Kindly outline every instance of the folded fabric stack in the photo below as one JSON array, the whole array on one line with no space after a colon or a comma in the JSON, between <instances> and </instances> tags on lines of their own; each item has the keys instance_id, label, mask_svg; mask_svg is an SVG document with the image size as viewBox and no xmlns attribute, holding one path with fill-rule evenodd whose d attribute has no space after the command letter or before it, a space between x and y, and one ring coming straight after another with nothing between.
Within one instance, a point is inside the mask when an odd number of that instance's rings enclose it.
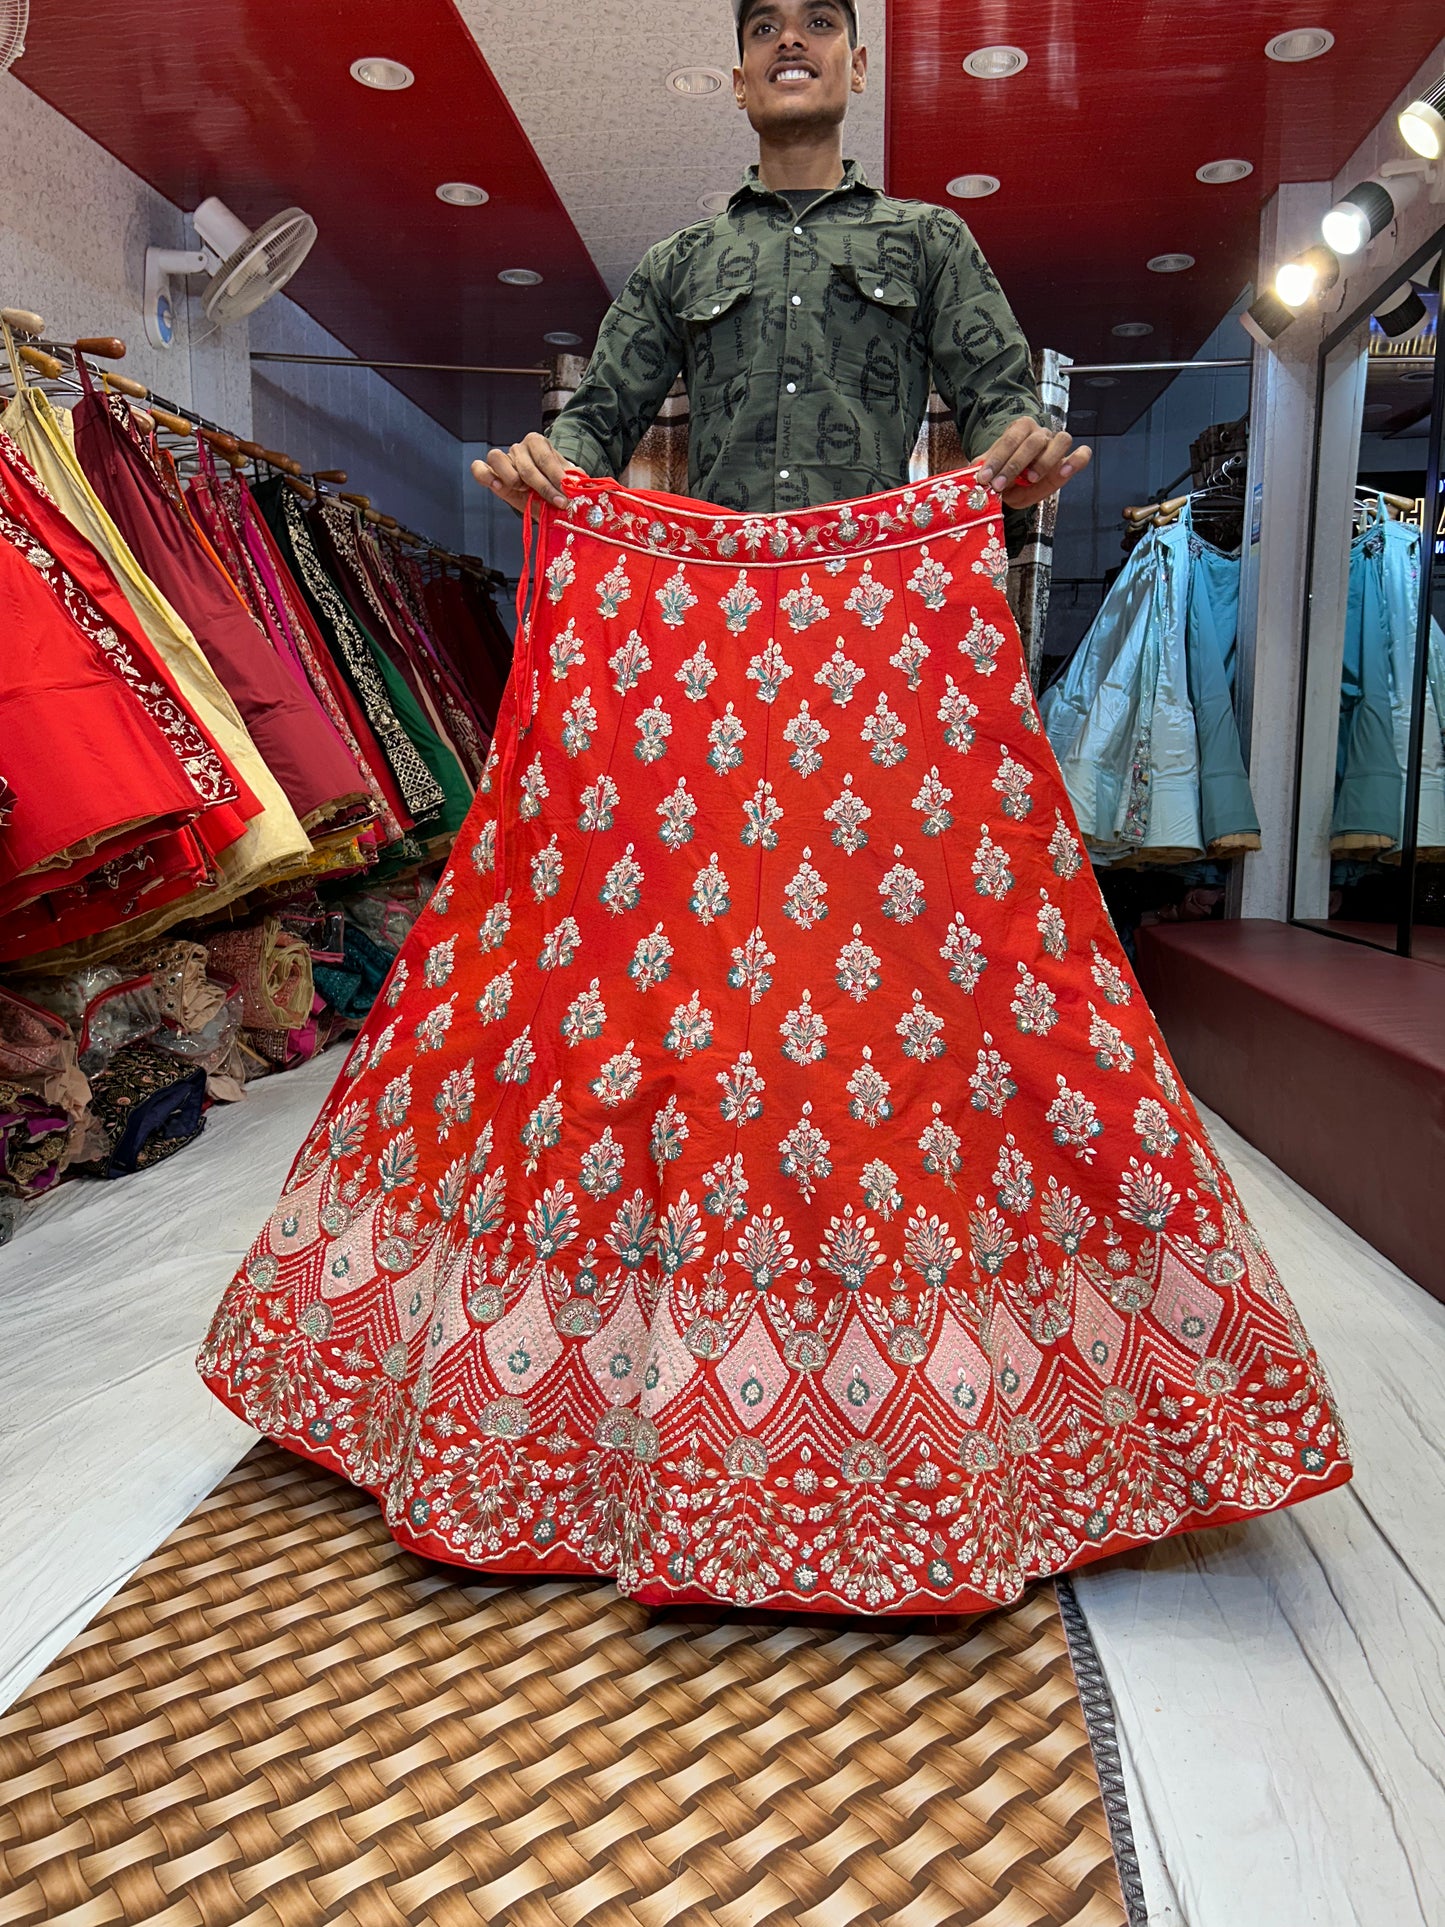
<instances>
[{"instance_id":1,"label":"folded fabric stack","mask_svg":"<svg viewBox=\"0 0 1445 1927\"><path fill-rule=\"evenodd\" d=\"M249 1081L295 1067L361 1026L380 992L402 943L432 893L435 871L337 899L326 899L314 890L255 920L173 937L133 953L77 965L67 974L23 976L0 988L0 1197L38 1198L67 1175L120 1178L168 1158L200 1135L210 1103L240 1100Z\"/></svg>"}]
</instances>

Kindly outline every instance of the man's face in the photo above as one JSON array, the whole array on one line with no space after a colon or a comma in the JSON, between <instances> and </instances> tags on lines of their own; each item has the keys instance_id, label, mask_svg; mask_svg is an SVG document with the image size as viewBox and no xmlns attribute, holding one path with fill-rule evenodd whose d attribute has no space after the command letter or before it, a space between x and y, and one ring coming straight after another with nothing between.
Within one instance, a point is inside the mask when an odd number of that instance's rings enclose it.
<instances>
[{"instance_id":1,"label":"man's face","mask_svg":"<svg viewBox=\"0 0 1445 1927\"><path fill-rule=\"evenodd\" d=\"M851 91L861 91L866 70L866 50L849 47L850 13L840 0L756 0L743 21L741 64L734 71L734 95L759 135L782 133L792 127L839 125L845 117Z\"/></svg>"}]
</instances>

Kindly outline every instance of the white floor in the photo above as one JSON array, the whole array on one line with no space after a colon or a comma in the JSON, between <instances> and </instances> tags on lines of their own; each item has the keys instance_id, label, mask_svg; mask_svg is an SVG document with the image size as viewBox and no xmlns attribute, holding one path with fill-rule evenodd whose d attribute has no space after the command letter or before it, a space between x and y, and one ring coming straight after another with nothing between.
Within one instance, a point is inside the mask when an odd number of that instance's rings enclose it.
<instances>
[{"instance_id":1,"label":"white floor","mask_svg":"<svg viewBox=\"0 0 1445 1927\"><path fill-rule=\"evenodd\" d=\"M1115 1693L1144 1877L1154 1927L1442 1927L1445 1904L1445 1312L1221 1124L1210 1123L1331 1373L1352 1433L1358 1474L1352 1486L1265 1521L1180 1541L1078 1576L1077 1587ZM0 1708L11 1702L248 1448L251 1436L202 1389L191 1361L212 1309L273 1198L341 1060L336 1056L256 1088L247 1104L213 1113L205 1138L167 1166L114 1186L72 1185L26 1218L16 1243L0 1251Z\"/></svg>"}]
</instances>

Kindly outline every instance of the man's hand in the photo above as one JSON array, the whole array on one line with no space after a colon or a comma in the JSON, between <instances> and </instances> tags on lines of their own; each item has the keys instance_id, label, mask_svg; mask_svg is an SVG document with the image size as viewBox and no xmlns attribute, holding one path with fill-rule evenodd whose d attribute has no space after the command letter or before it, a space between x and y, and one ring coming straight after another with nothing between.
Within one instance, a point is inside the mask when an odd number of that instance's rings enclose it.
<instances>
[{"instance_id":1,"label":"man's hand","mask_svg":"<svg viewBox=\"0 0 1445 1927\"><path fill-rule=\"evenodd\" d=\"M570 465L540 432L533 432L509 449L493 449L485 461L477 460L471 464L475 480L520 512L529 494L534 494L555 507L565 507L566 501L563 485Z\"/></svg>"},{"instance_id":2,"label":"man's hand","mask_svg":"<svg viewBox=\"0 0 1445 1927\"><path fill-rule=\"evenodd\" d=\"M1022 417L1011 423L982 457L977 480L981 485L992 488L1009 508L1027 508L1056 494L1072 476L1087 468L1093 455L1089 446L1074 446L1070 434L1053 431L1030 418Z\"/></svg>"}]
</instances>

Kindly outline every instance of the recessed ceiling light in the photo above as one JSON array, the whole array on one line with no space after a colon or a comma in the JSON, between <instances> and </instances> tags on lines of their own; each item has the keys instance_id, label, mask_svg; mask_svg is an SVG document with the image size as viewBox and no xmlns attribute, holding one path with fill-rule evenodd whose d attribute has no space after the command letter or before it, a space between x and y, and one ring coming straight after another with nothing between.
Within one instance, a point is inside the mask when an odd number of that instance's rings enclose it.
<instances>
[{"instance_id":1,"label":"recessed ceiling light","mask_svg":"<svg viewBox=\"0 0 1445 1927\"><path fill-rule=\"evenodd\" d=\"M1280 33L1267 42L1264 53L1272 60L1287 64L1308 61L1323 55L1333 47L1335 38L1331 31L1317 27L1305 27Z\"/></svg>"},{"instance_id":2,"label":"recessed ceiling light","mask_svg":"<svg viewBox=\"0 0 1445 1927\"><path fill-rule=\"evenodd\" d=\"M732 190L720 190L703 194L699 199L698 205L701 210L712 215L718 215L726 211L732 197Z\"/></svg>"},{"instance_id":3,"label":"recessed ceiling light","mask_svg":"<svg viewBox=\"0 0 1445 1927\"><path fill-rule=\"evenodd\" d=\"M485 204L490 199L487 191L471 183L453 181L441 184L435 190L437 197L447 204L460 207L473 207Z\"/></svg>"},{"instance_id":4,"label":"recessed ceiling light","mask_svg":"<svg viewBox=\"0 0 1445 1927\"><path fill-rule=\"evenodd\" d=\"M955 177L948 182L946 190L950 196L967 200L986 198L1000 191L1001 183L998 177L984 173L970 173Z\"/></svg>"},{"instance_id":5,"label":"recessed ceiling light","mask_svg":"<svg viewBox=\"0 0 1445 1927\"><path fill-rule=\"evenodd\" d=\"M1195 257L1185 252L1171 252L1154 256L1148 260L1147 266L1150 271L1162 274L1169 274L1187 271L1195 265Z\"/></svg>"},{"instance_id":6,"label":"recessed ceiling light","mask_svg":"<svg viewBox=\"0 0 1445 1927\"><path fill-rule=\"evenodd\" d=\"M528 287L539 285L543 280L542 274L533 270L522 268L511 268L499 272L498 277L499 281L509 286Z\"/></svg>"},{"instance_id":7,"label":"recessed ceiling light","mask_svg":"<svg viewBox=\"0 0 1445 1927\"><path fill-rule=\"evenodd\" d=\"M401 91L413 85L415 77L411 69L397 61L382 57L365 57L352 63L349 71L354 79L366 87L382 91Z\"/></svg>"},{"instance_id":8,"label":"recessed ceiling light","mask_svg":"<svg viewBox=\"0 0 1445 1927\"><path fill-rule=\"evenodd\" d=\"M1087 378L1087 385L1095 389L1110 388L1119 384L1116 377L1109 375L1099 375Z\"/></svg>"},{"instance_id":9,"label":"recessed ceiling light","mask_svg":"<svg viewBox=\"0 0 1445 1927\"><path fill-rule=\"evenodd\" d=\"M1112 334L1117 337L1126 338L1140 338L1150 335L1154 332L1153 325L1142 321L1117 323L1112 329Z\"/></svg>"},{"instance_id":10,"label":"recessed ceiling light","mask_svg":"<svg viewBox=\"0 0 1445 1927\"><path fill-rule=\"evenodd\" d=\"M561 348L570 348L582 345L584 337L572 331L558 330L544 334L543 339L546 344Z\"/></svg>"},{"instance_id":11,"label":"recessed ceiling light","mask_svg":"<svg viewBox=\"0 0 1445 1927\"><path fill-rule=\"evenodd\" d=\"M1254 170L1253 163L1241 158L1226 158L1206 163L1196 169L1196 178L1202 183L1214 185L1228 184L1247 178Z\"/></svg>"},{"instance_id":12,"label":"recessed ceiling light","mask_svg":"<svg viewBox=\"0 0 1445 1927\"><path fill-rule=\"evenodd\" d=\"M1026 51L1014 45L997 44L975 49L962 62L964 70L974 77L996 79L1012 77L1027 65L1029 57Z\"/></svg>"},{"instance_id":13,"label":"recessed ceiling light","mask_svg":"<svg viewBox=\"0 0 1445 1927\"><path fill-rule=\"evenodd\" d=\"M688 98L708 97L718 94L726 85L726 76L719 70L707 67L685 67L671 71L666 77L666 85L671 91Z\"/></svg>"},{"instance_id":14,"label":"recessed ceiling light","mask_svg":"<svg viewBox=\"0 0 1445 1927\"><path fill-rule=\"evenodd\" d=\"M1432 371L1424 370L1412 370L1400 373L1399 379L1402 383L1415 384L1421 384L1433 382L1434 377Z\"/></svg>"}]
</instances>

